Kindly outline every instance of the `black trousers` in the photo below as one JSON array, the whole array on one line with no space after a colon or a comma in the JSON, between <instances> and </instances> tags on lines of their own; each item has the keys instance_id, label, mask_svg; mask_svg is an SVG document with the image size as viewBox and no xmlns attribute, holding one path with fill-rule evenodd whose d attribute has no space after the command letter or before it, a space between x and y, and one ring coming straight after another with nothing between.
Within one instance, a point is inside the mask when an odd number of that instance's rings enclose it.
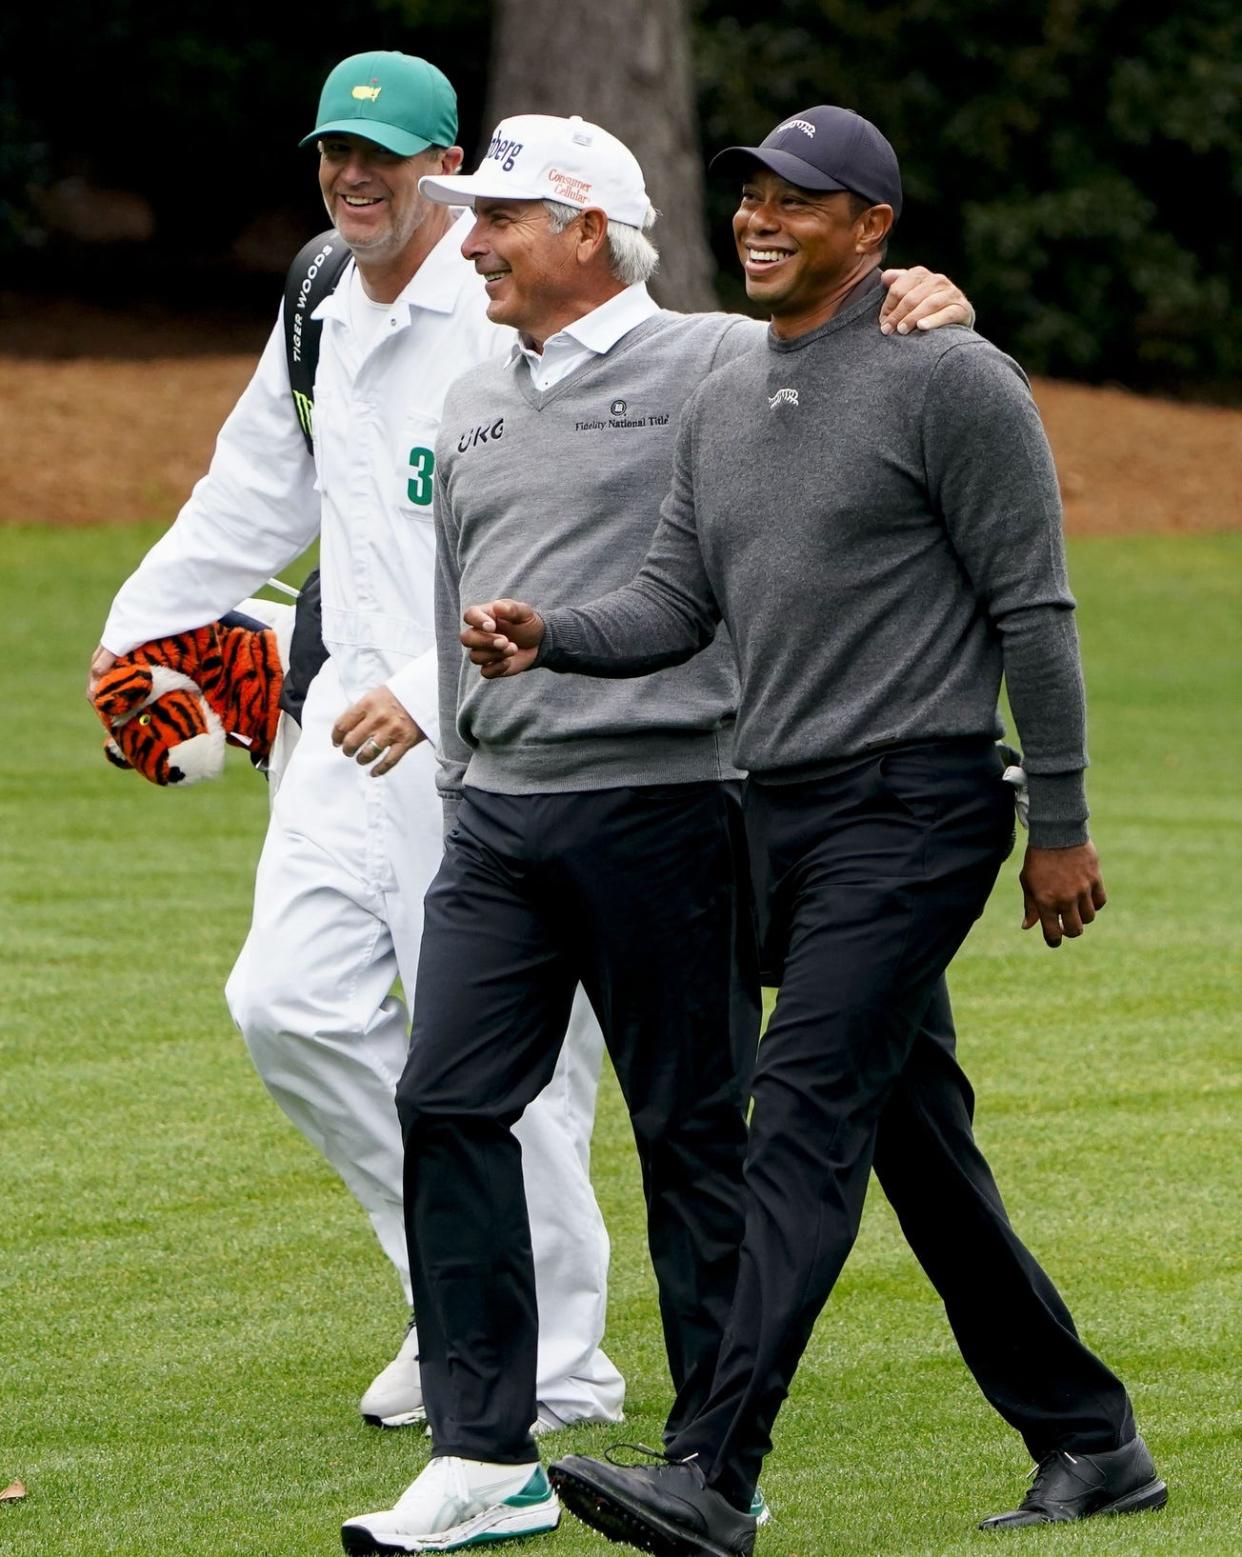
<instances>
[{"instance_id":1,"label":"black trousers","mask_svg":"<svg viewBox=\"0 0 1242 1557\"><path fill-rule=\"evenodd\" d=\"M1120 1381L1079 1341L1070 1314L1046 1275L1015 1234L972 1130L973 1094L958 1062L944 971L984 905L1013 839L1013 801L994 747L982 742L900 748L812 784L747 786L746 813L768 966L783 966L779 997L758 1057L746 1174L746 1227L734 1303L707 1405L668 1446L676 1456L698 1453L712 1483L739 1508L748 1506L775 1420L817 1318L855 1240L872 1165L916 1255L941 1297L961 1351L985 1396L1024 1439L1036 1459L1057 1446L1089 1452L1115 1448L1135 1434L1130 1405Z\"/></svg>"},{"instance_id":2,"label":"black trousers","mask_svg":"<svg viewBox=\"0 0 1242 1557\"><path fill-rule=\"evenodd\" d=\"M741 1233L741 1174L746 1142L744 1110L760 1021L757 963L740 804L728 785L708 783L510 797L467 787L443 864L428 893L408 1061L396 1094L406 1149L404 1195L424 1395L436 1453L517 1464L537 1457L528 1430L535 1417L537 1314L520 1147L510 1130L555 1068L575 986L581 981L596 1011L632 1120L641 1168L666 1347L676 1395L669 1429L676 1432L704 1404L733 1291Z\"/></svg>"}]
</instances>

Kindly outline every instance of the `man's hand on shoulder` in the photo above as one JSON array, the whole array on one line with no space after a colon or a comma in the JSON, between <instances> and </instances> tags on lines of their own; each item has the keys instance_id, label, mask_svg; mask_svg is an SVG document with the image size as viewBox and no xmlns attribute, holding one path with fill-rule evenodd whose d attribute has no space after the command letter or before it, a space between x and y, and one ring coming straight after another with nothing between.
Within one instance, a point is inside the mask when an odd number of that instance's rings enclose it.
<instances>
[{"instance_id":1,"label":"man's hand on shoulder","mask_svg":"<svg viewBox=\"0 0 1242 1557\"><path fill-rule=\"evenodd\" d=\"M880 327L883 334L908 334L914 329L925 331L951 324L973 325L976 313L968 298L950 278L919 266L906 269L889 269L882 272L881 280L888 290L880 314Z\"/></svg>"},{"instance_id":2,"label":"man's hand on shoulder","mask_svg":"<svg viewBox=\"0 0 1242 1557\"><path fill-rule=\"evenodd\" d=\"M1025 914L1022 927L1025 931L1040 923L1046 944L1054 948L1060 945L1063 936L1077 938L1108 900L1100 873L1098 855L1089 841L1077 847L1050 849L1028 846L1020 879L1023 892Z\"/></svg>"},{"instance_id":3,"label":"man's hand on shoulder","mask_svg":"<svg viewBox=\"0 0 1242 1557\"><path fill-rule=\"evenodd\" d=\"M461 634L461 642L469 650L472 663L479 665L483 678L492 679L515 675L531 668L545 633L544 621L530 604L509 599L501 599L482 605L471 606L462 614L468 629Z\"/></svg>"},{"instance_id":4,"label":"man's hand on shoulder","mask_svg":"<svg viewBox=\"0 0 1242 1557\"><path fill-rule=\"evenodd\" d=\"M366 694L343 713L333 726L332 741L346 757L355 759L360 765L371 765L371 776L378 777L390 771L406 753L425 738L423 732L387 686L379 686Z\"/></svg>"},{"instance_id":5,"label":"man's hand on shoulder","mask_svg":"<svg viewBox=\"0 0 1242 1557\"><path fill-rule=\"evenodd\" d=\"M85 694L88 702L92 703L100 680L115 663L117 657L100 644L92 655L89 667L87 685Z\"/></svg>"}]
</instances>

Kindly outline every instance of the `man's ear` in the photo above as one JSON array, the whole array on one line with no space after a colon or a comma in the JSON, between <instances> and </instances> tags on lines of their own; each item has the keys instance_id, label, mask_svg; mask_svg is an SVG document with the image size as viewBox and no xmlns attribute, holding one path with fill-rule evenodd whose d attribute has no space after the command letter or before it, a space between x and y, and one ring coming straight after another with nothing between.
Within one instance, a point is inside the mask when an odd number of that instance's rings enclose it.
<instances>
[{"instance_id":1,"label":"man's ear","mask_svg":"<svg viewBox=\"0 0 1242 1557\"><path fill-rule=\"evenodd\" d=\"M890 205L882 203L870 207L861 213L857 221L858 236L856 242L856 248L858 253L875 253L884 245L893 224L893 210Z\"/></svg>"},{"instance_id":2,"label":"man's ear","mask_svg":"<svg viewBox=\"0 0 1242 1557\"><path fill-rule=\"evenodd\" d=\"M606 243L608 219L606 213L597 208L587 208L579 213L578 222L579 226L578 257L580 262L588 264Z\"/></svg>"},{"instance_id":3,"label":"man's ear","mask_svg":"<svg viewBox=\"0 0 1242 1557\"><path fill-rule=\"evenodd\" d=\"M444 150L440 155L438 172L442 175L450 176L459 172L464 160L464 150L459 146L452 146Z\"/></svg>"}]
</instances>

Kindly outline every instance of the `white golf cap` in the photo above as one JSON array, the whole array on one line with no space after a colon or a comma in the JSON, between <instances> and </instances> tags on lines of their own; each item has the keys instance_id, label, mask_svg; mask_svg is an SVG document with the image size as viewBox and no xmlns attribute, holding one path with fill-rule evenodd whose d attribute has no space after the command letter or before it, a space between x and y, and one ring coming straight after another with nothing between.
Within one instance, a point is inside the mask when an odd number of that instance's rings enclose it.
<instances>
[{"instance_id":1,"label":"white golf cap","mask_svg":"<svg viewBox=\"0 0 1242 1557\"><path fill-rule=\"evenodd\" d=\"M600 209L612 220L641 229L650 209L643 173L635 157L624 144L608 132L578 116L566 118L534 114L509 117L498 124L478 169L473 174L423 177L418 183L423 196L438 203L473 207L475 199L551 200L580 209Z\"/></svg>"}]
</instances>

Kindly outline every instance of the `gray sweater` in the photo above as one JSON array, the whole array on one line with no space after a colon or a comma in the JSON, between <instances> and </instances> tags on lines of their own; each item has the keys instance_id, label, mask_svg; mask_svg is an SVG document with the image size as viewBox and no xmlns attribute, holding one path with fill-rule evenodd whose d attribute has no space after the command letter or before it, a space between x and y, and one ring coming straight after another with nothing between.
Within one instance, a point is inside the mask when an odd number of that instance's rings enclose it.
<instances>
[{"instance_id":1,"label":"gray sweater","mask_svg":"<svg viewBox=\"0 0 1242 1557\"><path fill-rule=\"evenodd\" d=\"M509 594L553 603L582 599L632 580L652 539L671 474L677 416L688 394L717 366L762 345L763 326L726 315L684 316L661 312L632 329L610 349L541 394L522 359L494 360L467 372L448 392L437 449L437 558L436 613L441 705L440 789L450 808L463 783L496 793L521 794L737 778L732 755L738 677L726 637L690 664L637 682L600 683L533 676L502 682L483 681L459 643L463 607Z\"/></svg>"},{"instance_id":2,"label":"gray sweater","mask_svg":"<svg viewBox=\"0 0 1242 1557\"><path fill-rule=\"evenodd\" d=\"M875 322L883 291L874 275L821 328L788 342L776 338L716 373L687 401L678 433L674 479L649 554L635 581L586 607L550 609L540 664L597 676L637 676L684 661L710 643L722 618L736 645L741 681L735 760L761 782L796 782L895 743L1002 734L997 708L1003 670L1030 777L1032 844L1070 847L1086 838L1084 701L1071 594L1067 584L1057 482L1048 445L1024 375L1015 363L972 331L953 327L902 339L880 335Z\"/></svg>"}]
</instances>

